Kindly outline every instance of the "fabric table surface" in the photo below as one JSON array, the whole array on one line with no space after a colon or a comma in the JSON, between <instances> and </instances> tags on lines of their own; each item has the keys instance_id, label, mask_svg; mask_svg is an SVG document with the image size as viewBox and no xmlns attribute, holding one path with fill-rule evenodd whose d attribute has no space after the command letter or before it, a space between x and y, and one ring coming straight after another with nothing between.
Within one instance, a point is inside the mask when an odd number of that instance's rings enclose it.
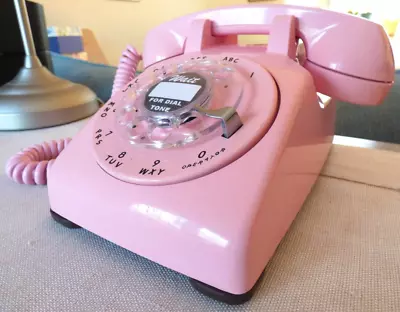
<instances>
[{"instance_id":1,"label":"fabric table surface","mask_svg":"<svg viewBox=\"0 0 400 312\"><path fill-rule=\"evenodd\" d=\"M222 311L400 311L400 196L397 191L364 184L321 176L304 206L267 267L260 287L251 301L241 306L229 306L212 300L198 293L191 288L186 277L136 255L83 229L71 230L63 227L51 220L46 186L19 185L8 179L3 170L0 177L0 311L180 311L185 312ZM72 136L85 124L86 120L63 126L33 131L9 132L0 132L0 163L5 164L8 158L23 148L44 141Z\"/></svg>"}]
</instances>

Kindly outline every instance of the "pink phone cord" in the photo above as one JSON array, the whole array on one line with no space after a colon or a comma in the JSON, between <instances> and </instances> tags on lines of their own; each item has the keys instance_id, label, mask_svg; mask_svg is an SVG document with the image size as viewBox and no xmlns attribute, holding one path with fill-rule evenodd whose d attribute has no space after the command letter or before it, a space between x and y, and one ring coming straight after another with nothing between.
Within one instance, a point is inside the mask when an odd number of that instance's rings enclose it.
<instances>
[{"instance_id":1,"label":"pink phone cord","mask_svg":"<svg viewBox=\"0 0 400 312\"><path fill-rule=\"evenodd\" d=\"M54 141L46 142L24 149L9 159L6 166L6 172L7 176L16 182L22 184L39 185L43 185L47 184L47 171L50 169L56 158L68 144L72 140L69 138L65 139L62 139L58 141Z\"/></svg>"},{"instance_id":2,"label":"pink phone cord","mask_svg":"<svg viewBox=\"0 0 400 312\"><path fill-rule=\"evenodd\" d=\"M118 91L122 89L129 81L133 80L136 74L137 66L140 61L141 61L142 57L136 50L133 46L128 46L125 51L124 51L120 60L114 81L113 87L112 94L113 95Z\"/></svg>"},{"instance_id":3,"label":"pink phone cord","mask_svg":"<svg viewBox=\"0 0 400 312\"><path fill-rule=\"evenodd\" d=\"M39 185L47 185L47 174L55 160L69 143L73 139L69 138L56 141L45 142L25 149L10 158L6 165L6 173L9 178L20 184ZM123 53L119 63L113 85L112 94L113 94L119 90L135 77L137 66L141 58L137 51L129 45Z\"/></svg>"}]
</instances>

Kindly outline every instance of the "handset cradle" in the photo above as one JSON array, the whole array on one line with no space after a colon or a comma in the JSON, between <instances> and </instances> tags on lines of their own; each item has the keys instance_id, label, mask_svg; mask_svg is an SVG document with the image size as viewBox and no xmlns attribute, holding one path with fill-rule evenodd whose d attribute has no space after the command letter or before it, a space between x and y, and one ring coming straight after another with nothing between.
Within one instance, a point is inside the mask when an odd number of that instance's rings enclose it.
<instances>
[{"instance_id":1,"label":"handset cradle","mask_svg":"<svg viewBox=\"0 0 400 312\"><path fill-rule=\"evenodd\" d=\"M295 46L295 38L300 38L304 43L306 55L303 66L312 74L319 92L339 100L366 105L377 105L381 102L391 87L394 80L394 59L389 39L383 27L366 19L342 13L315 8L284 5L244 5L196 13L173 20L152 30L145 40L143 61L146 67L163 60L190 52L200 52L216 46L236 44L239 34L262 34L269 35L269 43L265 53L284 53L293 59Z\"/></svg>"}]
</instances>

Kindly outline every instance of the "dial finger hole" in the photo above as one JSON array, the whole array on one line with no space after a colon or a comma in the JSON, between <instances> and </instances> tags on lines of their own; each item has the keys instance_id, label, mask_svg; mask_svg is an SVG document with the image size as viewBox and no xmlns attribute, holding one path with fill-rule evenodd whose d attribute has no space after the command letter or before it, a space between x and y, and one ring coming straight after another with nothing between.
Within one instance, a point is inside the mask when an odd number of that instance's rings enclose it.
<instances>
[{"instance_id":1,"label":"dial finger hole","mask_svg":"<svg viewBox=\"0 0 400 312\"><path fill-rule=\"evenodd\" d=\"M124 110L122 110L118 112L117 119L118 124L122 126L125 126L129 120L127 117L127 112Z\"/></svg>"},{"instance_id":2,"label":"dial finger hole","mask_svg":"<svg viewBox=\"0 0 400 312\"><path fill-rule=\"evenodd\" d=\"M194 142L198 137L195 132L187 130L183 131L183 129L180 130L182 131L179 131L172 133L168 139L171 143L172 144L176 146L182 146L189 143Z\"/></svg>"},{"instance_id":3,"label":"dial finger hole","mask_svg":"<svg viewBox=\"0 0 400 312\"><path fill-rule=\"evenodd\" d=\"M231 74L231 72L223 70L218 70L213 72L213 77L218 80L224 80L228 79Z\"/></svg>"},{"instance_id":4,"label":"dial finger hole","mask_svg":"<svg viewBox=\"0 0 400 312\"><path fill-rule=\"evenodd\" d=\"M205 59L200 62L203 66L213 66L217 65L217 62L213 60L209 59Z\"/></svg>"},{"instance_id":5,"label":"dial finger hole","mask_svg":"<svg viewBox=\"0 0 400 312\"><path fill-rule=\"evenodd\" d=\"M130 139L137 140L144 136L145 137L147 136L148 128L148 124L146 121L140 120L142 121L132 122L128 124L127 123L128 128L128 132Z\"/></svg>"},{"instance_id":6,"label":"dial finger hole","mask_svg":"<svg viewBox=\"0 0 400 312\"><path fill-rule=\"evenodd\" d=\"M146 121L146 126L147 136L150 136L151 134L157 126L151 119Z\"/></svg>"},{"instance_id":7,"label":"dial finger hole","mask_svg":"<svg viewBox=\"0 0 400 312\"><path fill-rule=\"evenodd\" d=\"M182 123L182 121L180 117L181 116L172 116L169 120L169 127L170 127L174 129L179 128L179 127Z\"/></svg>"},{"instance_id":8,"label":"dial finger hole","mask_svg":"<svg viewBox=\"0 0 400 312\"><path fill-rule=\"evenodd\" d=\"M232 73L235 71L234 68L233 68L229 66L223 66L222 69L224 71Z\"/></svg>"},{"instance_id":9,"label":"dial finger hole","mask_svg":"<svg viewBox=\"0 0 400 312\"><path fill-rule=\"evenodd\" d=\"M128 106L130 107L125 107L121 110L120 111L117 118L120 125L125 125L130 122L134 120L137 116L137 114L138 110L133 106Z\"/></svg>"},{"instance_id":10,"label":"dial finger hole","mask_svg":"<svg viewBox=\"0 0 400 312\"><path fill-rule=\"evenodd\" d=\"M136 99L137 95L135 90L130 89L124 93L121 99L122 104L123 106L132 105Z\"/></svg>"},{"instance_id":11,"label":"dial finger hole","mask_svg":"<svg viewBox=\"0 0 400 312\"><path fill-rule=\"evenodd\" d=\"M170 136L172 132L172 129L170 128L161 128L157 127L150 133L149 137L152 141L159 142L165 142Z\"/></svg>"},{"instance_id":12,"label":"dial finger hole","mask_svg":"<svg viewBox=\"0 0 400 312\"><path fill-rule=\"evenodd\" d=\"M133 112L137 113L138 111L138 109L133 105L128 105L124 107L124 110L126 113Z\"/></svg>"}]
</instances>

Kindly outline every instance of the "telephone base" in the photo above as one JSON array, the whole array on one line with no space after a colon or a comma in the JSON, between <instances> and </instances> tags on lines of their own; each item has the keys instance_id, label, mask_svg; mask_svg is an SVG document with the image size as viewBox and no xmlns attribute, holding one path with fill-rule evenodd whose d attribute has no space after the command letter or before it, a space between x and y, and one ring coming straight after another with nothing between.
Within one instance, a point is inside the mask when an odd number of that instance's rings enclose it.
<instances>
[{"instance_id":1,"label":"telephone base","mask_svg":"<svg viewBox=\"0 0 400 312\"><path fill-rule=\"evenodd\" d=\"M74 229L82 228L80 226L76 224L61 216L55 212L51 209L50 208L50 213L52 218L58 223L62 225L67 228Z\"/></svg>"},{"instance_id":2,"label":"telephone base","mask_svg":"<svg viewBox=\"0 0 400 312\"><path fill-rule=\"evenodd\" d=\"M262 279L264 275L264 270L255 284L248 292L241 294L233 294L216 288L212 286L199 281L189 277L188 279L190 284L195 290L204 295L212 299L231 305L239 305L243 304L252 299L255 292L259 286ZM59 215L50 208L50 214L54 221L63 226L70 229L77 229L81 228L80 226Z\"/></svg>"},{"instance_id":3,"label":"telephone base","mask_svg":"<svg viewBox=\"0 0 400 312\"><path fill-rule=\"evenodd\" d=\"M212 286L191 278L189 278L189 282L192 287L197 291L202 294L212 299L231 305L240 305L245 303L251 300L255 292L260 285L260 283L264 275L264 270L255 284L248 292L241 294L234 294L227 292L223 291Z\"/></svg>"},{"instance_id":4,"label":"telephone base","mask_svg":"<svg viewBox=\"0 0 400 312\"><path fill-rule=\"evenodd\" d=\"M202 294L212 299L231 305L238 305L243 304L252 299L252 298L262 279L264 275L264 270L255 284L248 292L241 294L233 294L216 288L212 286L199 281L189 277L189 282L192 287L197 291ZM77 229L81 228L80 226L59 215L50 208L50 214L54 221L63 226L70 229Z\"/></svg>"},{"instance_id":5,"label":"telephone base","mask_svg":"<svg viewBox=\"0 0 400 312\"><path fill-rule=\"evenodd\" d=\"M132 148L115 124L117 108L124 103L119 93L99 111L59 155L49 171L48 178L49 202L57 222L69 226L68 219L88 231L138 255L189 278L191 284L199 293L229 304L241 304L251 299L262 274L311 190L328 155L333 139L336 107L333 99L323 109L319 103L312 76L296 63L272 54L268 57L261 56L253 62L242 57L241 61L249 65L236 68L248 72L249 80L253 71L259 74L249 84L243 101L248 107L243 106L243 127L227 140L217 136L180 149L158 150L152 155L150 149ZM279 86L279 109L277 114L265 110L275 108L278 99L278 92L273 85ZM273 117L273 125L266 133L259 131L268 125L270 113ZM244 145L247 150L236 159L232 158ZM220 167L218 162L225 157L227 165ZM268 68L270 75L262 68ZM158 172L165 175L158 178Z\"/></svg>"}]
</instances>

